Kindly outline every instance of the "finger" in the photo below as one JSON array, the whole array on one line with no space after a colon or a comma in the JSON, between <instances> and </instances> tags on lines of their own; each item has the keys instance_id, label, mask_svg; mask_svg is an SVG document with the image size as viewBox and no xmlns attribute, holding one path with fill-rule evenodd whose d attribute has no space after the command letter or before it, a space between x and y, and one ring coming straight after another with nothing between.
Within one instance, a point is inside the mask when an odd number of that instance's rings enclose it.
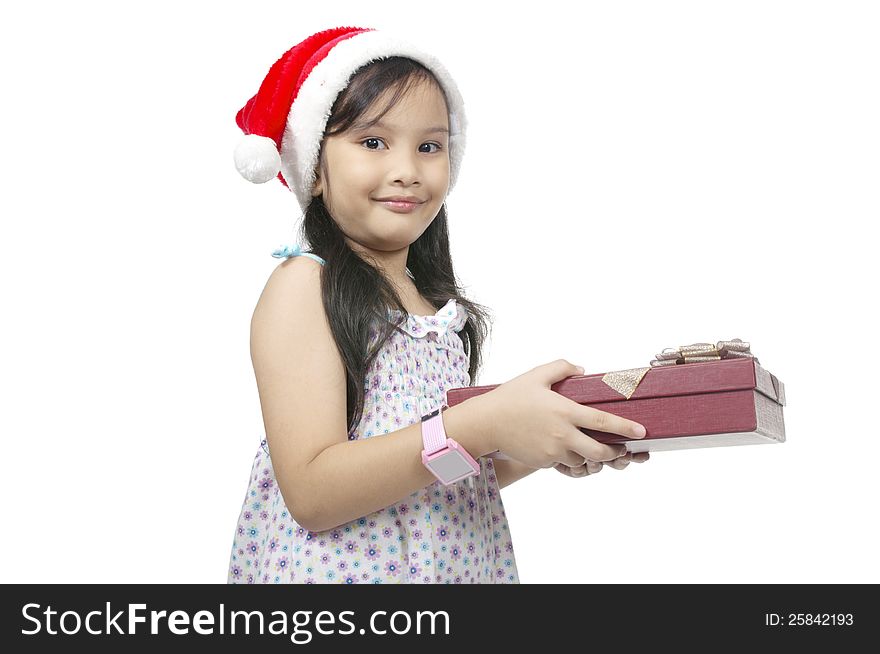
<instances>
[{"instance_id":1,"label":"finger","mask_svg":"<svg viewBox=\"0 0 880 654\"><path fill-rule=\"evenodd\" d=\"M569 450L573 451L584 459L595 461L605 461L617 458L626 454L626 445L622 444L604 444L599 442L577 429L572 429L572 435L568 445Z\"/></svg>"},{"instance_id":2,"label":"finger","mask_svg":"<svg viewBox=\"0 0 880 654\"><path fill-rule=\"evenodd\" d=\"M541 370L540 375L540 379L548 388L558 381L576 375L583 374L584 369L564 359L558 359L558 360L539 366Z\"/></svg>"},{"instance_id":3,"label":"finger","mask_svg":"<svg viewBox=\"0 0 880 654\"><path fill-rule=\"evenodd\" d=\"M554 467L559 471L567 476L574 478L579 478L600 472L602 469L602 463L598 462L586 461L583 465L571 467L562 464L558 464Z\"/></svg>"},{"instance_id":4,"label":"finger","mask_svg":"<svg viewBox=\"0 0 880 654\"><path fill-rule=\"evenodd\" d=\"M608 462L602 462L605 464L620 470L626 467L629 463L634 462L641 463L648 460L650 456L648 452L639 452L637 453L631 453Z\"/></svg>"},{"instance_id":5,"label":"finger","mask_svg":"<svg viewBox=\"0 0 880 654\"><path fill-rule=\"evenodd\" d=\"M561 473L565 475L570 477L575 478L586 475L586 469L582 466L576 468L572 468L561 463L554 465L554 468Z\"/></svg>"},{"instance_id":6,"label":"finger","mask_svg":"<svg viewBox=\"0 0 880 654\"><path fill-rule=\"evenodd\" d=\"M620 417L612 413L605 412L586 405L574 403L575 417L574 423L576 426L619 435L635 439L640 439L644 437L644 428L640 423Z\"/></svg>"},{"instance_id":7,"label":"finger","mask_svg":"<svg viewBox=\"0 0 880 654\"><path fill-rule=\"evenodd\" d=\"M562 456L558 462L563 464L570 468L583 467L586 458L577 452L569 450Z\"/></svg>"}]
</instances>

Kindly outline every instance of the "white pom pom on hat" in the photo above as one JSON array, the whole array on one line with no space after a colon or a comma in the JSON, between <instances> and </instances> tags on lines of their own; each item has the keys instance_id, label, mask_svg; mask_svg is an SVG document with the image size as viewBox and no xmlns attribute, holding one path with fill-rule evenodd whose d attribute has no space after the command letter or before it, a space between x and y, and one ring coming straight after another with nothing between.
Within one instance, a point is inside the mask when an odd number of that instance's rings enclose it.
<instances>
[{"instance_id":1,"label":"white pom pom on hat","mask_svg":"<svg viewBox=\"0 0 880 654\"><path fill-rule=\"evenodd\" d=\"M465 146L466 122L462 97L447 69L434 57L420 50L410 43L370 28L340 27L315 33L289 50L273 64L258 91L236 115L236 122L245 135L234 151L235 166L243 177L254 183L264 183L277 176L296 196L304 212L310 202L321 141L332 106L340 92L345 89L352 74L365 64L392 56L408 57L422 64L434 74L444 91L449 109L450 192L455 184Z\"/></svg>"},{"instance_id":2,"label":"white pom pom on hat","mask_svg":"<svg viewBox=\"0 0 880 654\"><path fill-rule=\"evenodd\" d=\"M234 152L234 159L237 170L247 180L254 183L265 183L276 177L281 169L281 158L276 143L270 138L253 134L243 136Z\"/></svg>"}]
</instances>

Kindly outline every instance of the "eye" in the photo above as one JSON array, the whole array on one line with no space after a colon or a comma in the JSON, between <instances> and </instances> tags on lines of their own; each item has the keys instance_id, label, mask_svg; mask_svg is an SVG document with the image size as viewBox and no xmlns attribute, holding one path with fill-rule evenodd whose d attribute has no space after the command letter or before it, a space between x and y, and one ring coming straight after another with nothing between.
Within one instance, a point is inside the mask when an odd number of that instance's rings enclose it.
<instances>
[{"instance_id":1,"label":"eye","mask_svg":"<svg viewBox=\"0 0 880 654\"><path fill-rule=\"evenodd\" d=\"M373 137L369 138L368 138L361 141L361 145L369 142L376 142L378 143L383 141L379 138ZM368 149L378 149L368 146L367 145Z\"/></svg>"},{"instance_id":2,"label":"eye","mask_svg":"<svg viewBox=\"0 0 880 654\"><path fill-rule=\"evenodd\" d=\"M384 145L384 141L380 138L376 137L369 137L371 138L361 139L360 144L365 146L367 149L376 150L382 149L383 148L373 147L373 144L378 144L380 143ZM442 146L439 144L431 142L427 143L424 143L419 147L432 146L437 149L423 153L432 154L442 150Z\"/></svg>"}]
</instances>

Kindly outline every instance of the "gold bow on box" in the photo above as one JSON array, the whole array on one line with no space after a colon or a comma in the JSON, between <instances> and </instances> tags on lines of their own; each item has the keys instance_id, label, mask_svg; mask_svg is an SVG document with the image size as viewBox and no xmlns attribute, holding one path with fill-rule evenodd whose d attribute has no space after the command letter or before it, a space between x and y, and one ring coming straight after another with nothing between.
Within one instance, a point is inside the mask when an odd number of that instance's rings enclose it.
<instances>
[{"instance_id":1,"label":"gold bow on box","mask_svg":"<svg viewBox=\"0 0 880 654\"><path fill-rule=\"evenodd\" d=\"M709 343L697 343L676 348L666 348L650 362L650 367L624 370L606 373L601 380L629 400L644 376L653 367L675 365L732 358L753 358L757 364L758 360L750 351L750 344L739 339L733 339L729 341L720 341L713 345Z\"/></svg>"},{"instance_id":2,"label":"gold bow on box","mask_svg":"<svg viewBox=\"0 0 880 654\"><path fill-rule=\"evenodd\" d=\"M734 339L730 341L720 341L713 345L709 343L697 343L677 348L667 348L657 355L655 360L650 361L650 366L654 367L731 358L753 358L759 364L758 360L750 351L750 344L739 339Z\"/></svg>"}]
</instances>

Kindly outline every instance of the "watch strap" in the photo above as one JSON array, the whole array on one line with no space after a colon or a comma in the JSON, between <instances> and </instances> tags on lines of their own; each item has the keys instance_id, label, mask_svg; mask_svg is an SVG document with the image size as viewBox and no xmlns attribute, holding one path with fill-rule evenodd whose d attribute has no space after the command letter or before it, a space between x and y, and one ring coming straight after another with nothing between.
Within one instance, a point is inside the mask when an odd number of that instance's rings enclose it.
<instances>
[{"instance_id":1,"label":"watch strap","mask_svg":"<svg viewBox=\"0 0 880 654\"><path fill-rule=\"evenodd\" d=\"M445 405L422 417L422 431L424 451L428 456L446 448L447 435L442 420L442 411L449 407Z\"/></svg>"}]
</instances>

